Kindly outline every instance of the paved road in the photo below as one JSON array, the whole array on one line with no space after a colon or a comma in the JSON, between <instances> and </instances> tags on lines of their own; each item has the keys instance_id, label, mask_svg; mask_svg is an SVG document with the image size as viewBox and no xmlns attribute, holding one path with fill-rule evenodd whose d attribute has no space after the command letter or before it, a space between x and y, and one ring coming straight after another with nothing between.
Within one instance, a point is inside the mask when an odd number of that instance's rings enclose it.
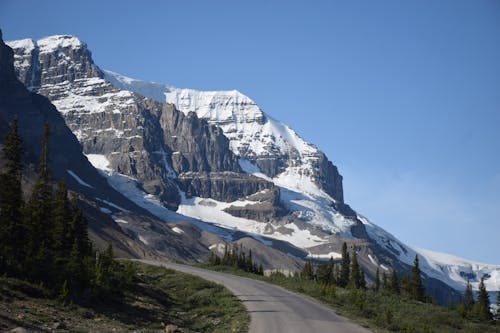
<instances>
[{"instance_id":1,"label":"paved road","mask_svg":"<svg viewBox=\"0 0 500 333\"><path fill-rule=\"evenodd\" d=\"M305 297L264 282L242 277L221 273L184 265L164 262L143 260L143 262L166 267L201 277L205 279L224 285L243 302L251 316L250 333L271 333L275 332L294 333L327 333L367 333L371 331L352 323L346 319L336 314L329 308Z\"/></svg>"}]
</instances>

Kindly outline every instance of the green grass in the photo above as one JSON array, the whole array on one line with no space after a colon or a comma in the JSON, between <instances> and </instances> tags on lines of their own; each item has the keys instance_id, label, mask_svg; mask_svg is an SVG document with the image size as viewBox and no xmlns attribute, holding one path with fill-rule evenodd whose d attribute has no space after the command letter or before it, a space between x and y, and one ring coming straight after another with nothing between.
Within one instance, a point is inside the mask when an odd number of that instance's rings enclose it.
<instances>
[{"instance_id":1,"label":"green grass","mask_svg":"<svg viewBox=\"0 0 500 333\"><path fill-rule=\"evenodd\" d=\"M462 318L456 310L432 304L418 302L404 297L396 296L388 292L381 291L377 292L370 290L364 291L344 289L336 286L334 291L323 288L317 282L295 278L288 278L279 274L269 277L264 277L244 272L231 267L200 265L201 267L260 280L274 284L296 292L310 296L330 306L338 313L376 332L416 332L453 333L457 332L470 333L500 333L500 323L484 323Z\"/></svg>"},{"instance_id":2,"label":"green grass","mask_svg":"<svg viewBox=\"0 0 500 333\"><path fill-rule=\"evenodd\" d=\"M165 325L174 324L183 332L247 332L250 317L241 302L224 287L199 278L164 268L138 263L133 263L137 273L131 287L125 291L123 298L101 300L88 308L72 304L65 306L58 301L50 298L44 288L15 279L0 277L0 331L20 326L31 330L50 331L56 327L56 332L131 332L139 330L143 332L165 332Z\"/></svg>"}]
</instances>

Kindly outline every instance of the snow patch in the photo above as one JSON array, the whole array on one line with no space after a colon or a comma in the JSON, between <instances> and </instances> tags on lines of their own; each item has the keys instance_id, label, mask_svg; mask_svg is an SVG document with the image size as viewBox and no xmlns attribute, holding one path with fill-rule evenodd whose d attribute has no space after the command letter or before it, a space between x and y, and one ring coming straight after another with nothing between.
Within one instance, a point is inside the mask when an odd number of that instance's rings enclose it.
<instances>
[{"instance_id":1,"label":"snow patch","mask_svg":"<svg viewBox=\"0 0 500 333\"><path fill-rule=\"evenodd\" d=\"M67 170L68 173L81 185L91 188L93 188L93 187L84 181L72 171L71 170Z\"/></svg>"},{"instance_id":2,"label":"snow patch","mask_svg":"<svg viewBox=\"0 0 500 333\"><path fill-rule=\"evenodd\" d=\"M181 229L177 227L173 227L171 230L176 233L179 234L184 234L184 231Z\"/></svg>"}]
</instances>

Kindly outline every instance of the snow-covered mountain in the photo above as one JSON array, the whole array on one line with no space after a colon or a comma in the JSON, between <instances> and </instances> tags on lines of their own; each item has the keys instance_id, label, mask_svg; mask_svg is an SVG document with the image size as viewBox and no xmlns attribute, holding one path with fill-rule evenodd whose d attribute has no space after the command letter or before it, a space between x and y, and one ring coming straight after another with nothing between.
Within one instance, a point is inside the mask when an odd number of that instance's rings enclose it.
<instances>
[{"instance_id":1,"label":"snow-covered mountain","mask_svg":"<svg viewBox=\"0 0 500 333\"><path fill-rule=\"evenodd\" d=\"M217 226L227 230L240 230L251 234L265 245L274 246L283 240L317 257L338 257L342 242L346 241L360 251L360 262L368 271L397 269L403 271L410 267L416 254L420 254L422 268L429 280L439 280L456 289L462 289L469 278L475 285L484 275L489 291L500 288L500 266L484 265L409 247L353 210L343 202L342 178L337 169L316 146L307 142L287 126L267 115L248 97L237 91L200 91L189 89L179 89L167 84L140 81L109 71L103 71L95 65L85 44L72 36L52 36L37 41L27 40L8 42L15 52L15 64L18 77L30 89L49 97L80 141L90 161L107 176L110 184L139 205L164 220L202 220L209 226Z\"/></svg>"}]
</instances>

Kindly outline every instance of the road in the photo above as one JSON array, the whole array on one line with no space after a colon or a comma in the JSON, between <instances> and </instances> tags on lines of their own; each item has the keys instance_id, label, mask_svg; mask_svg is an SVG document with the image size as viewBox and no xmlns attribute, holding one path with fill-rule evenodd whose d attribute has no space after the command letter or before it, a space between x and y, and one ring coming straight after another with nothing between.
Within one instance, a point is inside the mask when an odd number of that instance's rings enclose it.
<instances>
[{"instance_id":1,"label":"road","mask_svg":"<svg viewBox=\"0 0 500 333\"><path fill-rule=\"evenodd\" d=\"M306 297L289 291L283 288L260 281L185 265L156 261L140 260L145 263L162 266L200 277L223 285L238 297L246 307L251 317L249 333L270 333L275 332L298 333L369 333L369 330L351 322L335 313L329 308Z\"/></svg>"}]
</instances>

